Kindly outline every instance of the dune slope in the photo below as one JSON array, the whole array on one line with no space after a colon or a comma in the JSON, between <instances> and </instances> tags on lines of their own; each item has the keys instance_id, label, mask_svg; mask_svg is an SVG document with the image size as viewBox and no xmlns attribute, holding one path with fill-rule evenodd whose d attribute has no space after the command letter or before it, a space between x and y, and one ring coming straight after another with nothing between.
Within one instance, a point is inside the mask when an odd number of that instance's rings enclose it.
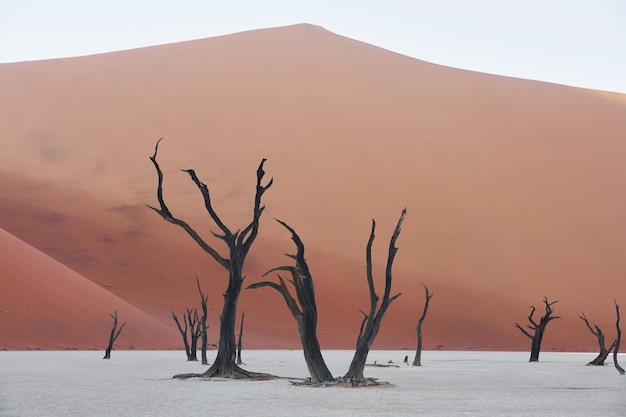
<instances>
[{"instance_id":1,"label":"dune slope","mask_svg":"<svg viewBox=\"0 0 626 417\"><path fill-rule=\"evenodd\" d=\"M280 218L295 228L304 240L318 293L320 338L324 347L352 348L363 309L368 308L364 253L372 217L378 222L373 264L381 293L389 237L403 207L408 210L395 265L394 291L403 293L390 310L377 343L378 348L414 347L415 325L423 303L422 282L435 292L425 329L427 348L527 349L530 342L512 326L515 321L525 322L531 304L539 307L544 296L559 300L555 310L563 318L552 323L545 339L546 349L595 349L595 340L577 317L582 311L609 333L614 327L613 303L626 290L626 164L626 101L619 95L448 68L420 61L337 35L311 25L296 25L169 45L77 58L0 65L0 180L2 187L0 227L170 327L169 312L196 303L195 274L210 294L212 328L215 336L226 274L179 229L161 220L144 205L155 204L156 174L148 159L158 138L164 137L158 157L165 174L165 197L174 213L194 225L209 241L215 228L210 224L197 189L180 169L193 168L210 188L216 209L231 228L245 227L251 213L256 166L267 157L266 172L276 183L266 194L260 237L251 253L246 272L251 283L270 268L289 261L282 254L294 251L287 232L271 219ZM297 347L295 324L279 296L269 290L245 291L240 304L246 311L247 338L250 347Z\"/></svg>"}]
</instances>

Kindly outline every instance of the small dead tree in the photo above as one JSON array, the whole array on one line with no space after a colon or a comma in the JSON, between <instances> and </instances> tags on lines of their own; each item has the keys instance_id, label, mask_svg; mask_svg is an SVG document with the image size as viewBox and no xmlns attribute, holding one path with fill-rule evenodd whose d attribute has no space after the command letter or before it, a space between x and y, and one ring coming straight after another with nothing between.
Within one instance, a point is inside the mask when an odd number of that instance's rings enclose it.
<instances>
[{"instance_id":1,"label":"small dead tree","mask_svg":"<svg viewBox=\"0 0 626 417\"><path fill-rule=\"evenodd\" d=\"M375 235L375 222L373 219L370 236L366 248L366 273L370 296L370 309L369 314L361 311L364 316L359 332L356 345L356 350L348 371L343 378L353 385L368 385L363 373L369 351L377 335L381 325L382 320L390 304L400 296L400 293L391 296L392 276L392 266L398 249L395 245L401 231L401 226L406 214L406 207L402 212L394 231L390 241L386 269L385 290L379 306L379 297L376 293L373 279L372 268L372 246Z\"/></svg>"},{"instance_id":2,"label":"small dead tree","mask_svg":"<svg viewBox=\"0 0 626 417\"><path fill-rule=\"evenodd\" d=\"M198 276L196 274L196 281L198 290L200 297L201 303L202 315L199 322L199 327L201 342L201 360L203 365L208 365L207 353L208 337L208 327L207 323L208 311L207 307L208 297L202 290L200 284Z\"/></svg>"},{"instance_id":3,"label":"small dead tree","mask_svg":"<svg viewBox=\"0 0 626 417\"><path fill-rule=\"evenodd\" d=\"M423 284L425 292L425 302L423 311L422 315L419 320L416 328L417 336L417 347L415 357L412 364L414 366L421 366L421 355L423 343L422 331L421 328L427 314L428 309L430 301L433 295L429 290L427 286Z\"/></svg>"},{"instance_id":4,"label":"small dead tree","mask_svg":"<svg viewBox=\"0 0 626 417\"><path fill-rule=\"evenodd\" d=\"M539 356L542 341L545 330L550 321L560 318L559 316L554 316L552 306L558 302L558 300L551 302L548 301L547 297L544 297L545 313L540 319L538 324L533 317L536 310L535 306L531 306L531 311L528 317L530 324L526 326L531 332L525 329L517 323L513 325L520 330L523 334L531 339L531 353L529 361L532 362L536 362L539 360Z\"/></svg>"},{"instance_id":5,"label":"small dead tree","mask_svg":"<svg viewBox=\"0 0 626 417\"><path fill-rule=\"evenodd\" d=\"M197 343L202 334L201 320L198 315L197 309L191 309L186 306L186 311L183 317L184 329L176 315L172 310L172 316L181 334L184 344L186 355L188 361L197 361Z\"/></svg>"},{"instance_id":6,"label":"small dead tree","mask_svg":"<svg viewBox=\"0 0 626 417\"><path fill-rule=\"evenodd\" d=\"M585 325L590 331L597 339L599 347L599 354L591 361L586 365L591 366L603 366L609 354L614 348L616 344L617 340L613 341L609 348L607 350L605 343L605 338L604 334L597 324L592 326L589 322L586 316L583 312L579 318L584 321Z\"/></svg>"},{"instance_id":7,"label":"small dead tree","mask_svg":"<svg viewBox=\"0 0 626 417\"><path fill-rule=\"evenodd\" d=\"M616 324L617 336L613 351L613 359L615 367L620 374L623 375L625 374L625 370L619 365L618 360L618 354L621 341L620 315L619 306L615 300L616 318Z\"/></svg>"},{"instance_id":8,"label":"small dead tree","mask_svg":"<svg viewBox=\"0 0 626 417\"><path fill-rule=\"evenodd\" d=\"M256 190L253 209L252 220L243 229L239 229L234 232L224 224L221 218L214 209L207 185L201 182L193 169L184 170L203 196L205 209L219 230L219 233L213 232L213 236L221 241L226 245L228 255L224 256L207 243L193 227L186 222L174 216L166 204L163 195L163 173L157 161L158 146L162 138L157 141L154 154L150 158L156 170L158 179L157 196L159 208L148 206L165 220L181 228L207 253L221 266L228 272L228 285L224 295L224 302L222 312L220 316L220 329L217 356L214 362L204 374L184 374L175 376L180 378L197 377L252 378L262 375L241 369L236 363L235 323L238 303L244 279L243 272L244 263L251 247L258 234L260 219L265 207L261 205L262 196L272 186L272 179L265 185L261 185L265 172L262 167L267 159L262 160L257 170Z\"/></svg>"},{"instance_id":9,"label":"small dead tree","mask_svg":"<svg viewBox=\"0 0 626 417\"><path fill-rule=\"evenodd\" d=\"M109 315L113 318L113 325L110 333L108 346L107 347L103 359L110 359L111 352L114 344L117 339L125 326L128 322L124 322L117 330L118 318L116 309L113 314Z\"/></svg>"},{"instance_id":10,"label":"small dead tree","mask_svg":"<svg viewBox=\"0 0 626 417\"><path fill-rule=\"evenodd\" d=\"M242 309L241 319L240 322L240 326L237 344L237 365L241 365L243 364L241 356L242 348L242 341L243 329L245 313Z\"/></svg>"},{"instance_id":11,"label":"small dead tree","mask_svg":"<svg viewBox=\"0 0 626 417\"><path fill-rule=\"evenodd\" d=\"M304 244L293 228L281 221L276 220L289 231L297 249L296 255L285 255L295 260L295 266L283 266L272 269L264 274L264 277L275 271L285 271L290 273L292 278L289 282L295 288L296 298L292 296L284 278L278 273L279 284L269 281L265 281L249 285L249 289L268 287L275 289L282 295L289 309L297 324L306 364L313 384L331 381L335 379L329 370L322 356L317 334L317 309L313 281L310 271L304 256Z\"/></svg>"}]
</instances>

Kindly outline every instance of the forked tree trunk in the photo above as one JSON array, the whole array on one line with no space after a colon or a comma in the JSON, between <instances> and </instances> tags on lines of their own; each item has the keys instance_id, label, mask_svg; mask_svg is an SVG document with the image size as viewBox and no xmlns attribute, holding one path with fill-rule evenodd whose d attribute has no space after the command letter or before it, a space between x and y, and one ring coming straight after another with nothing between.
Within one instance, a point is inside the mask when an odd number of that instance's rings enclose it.
<instances>
[{"instance_id":1,"label":"forked tree trunk","mask_svg":"<svg viewBox=\"0 0 626 417\"><path fill-rule=\"evenodd\" d=\"M271 187L274 180L270 180L265 186L261 183L265 174L263 167L266 160L262 160L257 170L256 189L252 220L244 229L233 232L224 224L213 208L208 187L200 181L193 169L184 170L203 196L205 209L221 233L212 233L226 245L228 252L228 256L223 256L210 245L186 222L173 216L166 204L163 197L163 174L156 160L160 138L156 145L154 154L150 158L157 172L158 181L157 194L159 208L148 206L157 213L165 220L180 227L206 252L220 265L228 272L228 285L224 295L224 302L220 320L218 351L214 362L205 373L199 375L193 374L179 375L185 377L195 376L210 377L215 376L227 378L254 377L259 375L243 370L236 363L235 323L238 302L244 278L242 273L246 257L258 234L259 222L264 208L261 204L262 195Z\"/></svg>"},{"instance_id":2,"label":"forked tree trunk","mask_svg":"<svg viewBox=\"0 0 626 417\"><path fill-rule=\"evenodd\" d=\"M178 318L172 310L172 316L177 326L183 340L184 345L187 358L188 361L197 361L197 344L198 340L201 335L201 322L196 309L190 309L186 306L186 311L183 317L184 328L182 327ZM187 333L188 329L190 333Z\"/></svg>"},{"instance_id":3,"label":"forked tree trunk","mask_svg":"<svg viewBox=\"0 0 626 417\"><path fill-rule=\"evenodd\" d=\"M195 307L192 311L187 307L187 320L190 326L190 340L191 338L190 347L190 356L187 360L193 361L197 361L197 347L198 341L201 335L201 325L197 310Z\"/></svg>"},{"instance_id":4,"label":"forked tree trunk","mask_svg":"<svg viewBox=\"0 0 626 417\"><path fill-rule=\"evenodd\" d=\"M597 339L599 347L599 354L591 361L586 365L591 366L603 366L609 354L615 347L616 341L613 342L607 350L605 343L605 337L601 329L596 324L592 327L585 315L584 312L579 318L584 321L587 327L590 331Z\"/></svg>"},{"instance_id":5,"label":"forked tree trunk","mask_svg":"<svg viewBox=\"0 0 626 417\"><path fill-rule=\"evenodd\" d=\"M183 315L184 329L176 315L172 310L172 317L176 324L183 341L186 355L189 362L191 355L191 351L188 338L188 326L186 316Z\"/></svg>"},{"instance_id":6,"label":"forked tree trunk","mask_svg":"<svg viewBox=\"0 0 626 417\"><path fill-rule=\"evenodd\" d=\"M297 254L288 256L296 261L295 266L282 266L266 272L263 276L275 271L289 271L293 279L288 282L295 288L297 302L291 294L283 277L278 274L279 284L269 281L265 281L249 285L250 289L265 287L274 288L282 295L289 309L296 321L305 359L310 376L312 384L331 381L335 380L324 361L317 335L317 311L314 288L313 279L304 256L304 245L295 230L282 221L277 221L289 231L297 248Z\"/></svg>"},{"instance_id":7,"label":"forked tree trunk","mask_svg":"<svg viewBox=\"0 0 626 417\"><path fill-rule=\"evenodd\" d=\"M538 362L543 336L546 328L549 322L560 317L552 315L553 311L552 306L559 301L558 300L551 302L548 301L547 297L544 297L545 313L540 319L539 323L536 322L533 317L536 309L534 306L531 306L531 312L528 318L530 324L525 326L533 332L528 331L522 327L517 322L513 325L520 330L523 334L531 339L531 353L529 361L532 362Z\"/></svg>"},{"instance_id":8,"label":"forked tree trunk","mask_svg":"<svg viewBox=\"0 0 626 417\"><path fill-rule=\"evenodd\" d=\"M423 346L422 325L426 317L429 306L430 300L434 294L429 291L427 286L423 284L425 292L425 302L423 311L422 315L419 320L416 328L417 336L417 347L415 357L412 364L414 366L421 366L421 355Z\"/></svg>"},{"instance_id":9,"label":"forked tree trunk","mask_svg":"<svg viewBox=\"0 0 626 417\"><path fill-rule=\"evenodd\" d=\"M362 384L366 382L363 373L368 354L373 343L379 331L382 320L390 304L402 294L399 293L391 297L392 273L392 268L395 256L398 249L395 244L401 231L401 226L407 211L404 208L399 219L390 241L388 255L386 270L385 288L383 297L379 306L378 304L379 298L375 290L372 272L372 257L371 250L375 234L375 221L372 221L371 233L366 248L366 269L367 279L370 295L370 309L369 314L362 312L364 316L359 332L357 340L355 353L347 373L342 377L352 384Z\"/></svg>"},{"instance_id":10,"label":"forked tree trunk","mask_svg":"<svg viewBox=\"0 0 626 417\"><path fill-rule=\"evenodd\" d=\"M105 355L102 359L110 359L113 346L123 329L128 322L124 322L117 330L118 319L116 310L114 313L110 315L113 319L113 325L109 337L109 342L107 347L105 351Z\"/></svg>"}]
</instances>

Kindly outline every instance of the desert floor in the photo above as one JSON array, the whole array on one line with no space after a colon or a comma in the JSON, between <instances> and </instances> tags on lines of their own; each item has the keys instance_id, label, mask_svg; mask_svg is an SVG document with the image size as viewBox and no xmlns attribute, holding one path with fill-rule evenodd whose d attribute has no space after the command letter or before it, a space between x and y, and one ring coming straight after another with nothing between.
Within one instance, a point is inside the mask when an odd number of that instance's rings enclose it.
<instances>
[{"instance_id":1,"label":"desert floor","mask_svg":"<svg viewBox=\"0 0 626 417\"><path fill-rule=\"evenodd\" d=\"M0 351L0 415L5 417L54 416L279 416L500 416L624 416L623 394L626 381L612 366L588 367L584 364L593 358L592 353L542 353L540 363L529 363L527 352L427 351L423 353L423 367L413 367L401 364L405 355L413 356L411 351L371 351L367 362L387 363L392 360L398 367L366 367L366 375L390 382L393 386L370 388L310 388L291 385L288 379L307 377L305 363L300 350L250 350L242 353L249 370L268 372L286 378L267 381L181 380L170 378L176 373L199 372L206 368L202 364L186 362L183 351L114 351L111 360L102 360L102 351ZM337 350L323 352L331 372L341 375L348 369L352 351Z\"/></svg>"}]
</instances>

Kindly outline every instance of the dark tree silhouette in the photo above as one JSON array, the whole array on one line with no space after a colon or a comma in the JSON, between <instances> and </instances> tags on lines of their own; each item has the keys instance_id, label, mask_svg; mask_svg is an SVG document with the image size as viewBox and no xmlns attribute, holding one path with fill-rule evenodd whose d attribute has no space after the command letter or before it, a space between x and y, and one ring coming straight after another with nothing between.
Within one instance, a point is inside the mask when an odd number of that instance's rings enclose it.
<instances>
[{"instance_id":1,"label":"dark tree silhouette","mask_svg":"<svg viewBox=\"0 0 626 417\"><path fill-rule=\"evenodd\" d=\"M242 310L239 333L237 344L237 365L241 365L243 364L241 355L242 349L242 343L243 331L245 312Z\"/></svg>"},{"instance_id":2,"label":"dark tree silhouette","mask_svg":"<svg viewBox=\"0 0 626 417\"><path fill-rule=\"evenodd\" d=\"M551 302L548 301L547 297L544 297L545 313L540 319L538 324L533 317L536 309L535 306L531 306L531 311L528 320L530 324L526 326L531 332L525 329L517 323L513 325L520 330L523 334L531 339L531 349L530 362L536 362L539 360L539 356L542 341L545 330L550 321L560 318L559 316L553 316L553 310L552 306L558 302L558 300Z\"/></svg>"},{"instance_id":3,"label":"dark tree silhouette","mask_svg":"<svg viewBox=\"0 0 626 417\"><path fill-rule=\"evenodd\" d=\"M290 232L297 249L297 255L286 255L295 260L295 266L283 266L272 269L264 274L264 277L274 271L285 271L290 273L292 278L289 282L295 288L296 298L293 297L283 277L278 274L279 284L269 281L265 281L253 284L247 287L251 289L265 287L274 288L282 295L289 309L297 324L306 364L313 384L335 380L328 369L322 356L316 328L317 324L317 310L315 298L313 279L304 256L304 245L294 229L282 221L276 220Z\"/></svg>"},{"instance_id":4,"label":"dark tree silhouette","mask_svg":"<svg viewBox=\"0 0 626 417\"><path fill-rule=\"evenodd\" d=\"M110 359L111 352L114 344L117 339L125 326L128 322L124 322L117 330L118 318L117 313L115 310L114 313L110 315L113 319L113 325L110 333L108 346L107 347L103 359Z\"/></svg>"},{"instance_id":5,"label":"dark tree silhouette","mask_svg":"<svg viewBox=\"0 0 626 417\"><path fill-rule=\"evenodd\" d=\"M618 360L618 354L620 346L621 340L620 316L619 306L615 300L616 318L616 324L617 336L615 344L613 351L613 359L615 367L619 373L623 375L625 374L625 370L619 365Z\"/></svg>"},{"instance_id":6,"label":"dark tree silhouette","mask_svg":"<svg viewBox=\"0 0 626 417\"><path fill-rule=\"evenodd\" d=\"M220 329L217 355L214 362L204 374L184 374L176 377L189 377L196 376L209 377L216 376L226 378L247 378L256 377L261 375L241 369L236 363L235 324L236 320L237 306L244 279L243 272L244 263L250 249L258 234L260 218L265 208L261 204L262 196L272 186L272 178L266 185L262 185L262 181L265 174L263 167L266 159L262 159L257 171L256 190L254 202L252 220L247 226L234 232L225 225L214 209L207 185L201 182L193 169L182 170L187 173L202 195L205 207L211 219L219 229L219 233L213 232L213 236L223 242L227 248L228 255L223 256L203 239L192 226L172 214L165 202L163 196L163 174L157 161L158 147L162 138L157 141L154 154L150 158L156 170L158 179L157 196L159 208L148 206L157 213L165 220L181 228L207 253L221 266L228 272L228 285L224 295L224 302L222 312L220 316Z\"/></svg>"},{"instance_id":7,"label":"dark tree silhouette","mask_svg":"<svg viewBox=\"0 0 626 417\"><path fill-rule=\"evenodd\" d=\"M188 362L189 361L197 361L197 343L202 334L201 321L196 308L192 309L186 306L186 311L183 317L184 329L176 315L172 310L172 316L181 334L183 341Z\"/></svg>"},{"instance_id":8,"label":"dark tree silhouette","mask_svg":"<svg viewBox=\"0 0 626 417\"><path fill-rule=\"evenodd\" d=\"M371 250L375 235L375 222L373 219L370 236L366 249L366 273L370 296L370 309L369 314L361 311L364 316L359 332L356 345L356 350L348 371L343 378L353 385L366 385L371 382L365 379L363 373L368 353L378 333L383 318L390 304L402 294L391 295L392 275L392 268L395 256L398 249L395 244L401 231L401 226L406 214L406 207L402 212L394 231L390 241L386 269L385 290L379 306L379 298L375 290L372 272L372 259Z\"/></svg>"},{"instance_id":9,"label":"dark tree silhouette","mask_svg":"<svg viewBox=\"0 0 626 417\"><path fill-rule=\"evenodd\" d=\"M591 366L603 366L609 354L614 348L617 341L613 341L609 348L607 350L605 343L605 338L604 334L598 325L591 325L588 320L586 316L583 312L579 318L584 321L585 325L590 331L597 339L599 347L599 354L591 361L586 365Z\"/></svg>"},{"instance_id":10,"label":"dark tree silhouette","mask_svg":"<svg viewBox=\"0 0 626 417\"><path fill-rule=\"evenodd\" d=\"M207 322L208 316L208 311L207 307L208 297L202 290L200 284L198 276L196 274L196 281L198 290L200 297L201 303L202 315L200 318L199 327L201 342L201 360L203 365L208 365L207 353L208 337L208 326Z\"/></svg>"},{"instance_id":11,"label":"dark tree silhouette","mask_svg":"<svg viewBox=\"0 0 626 417\"><path fill-rule=\"evenodd\" d=\"M422 330L421 332L422 325L426 317L429 306L430 301L433 295L429 290L427 286L423 284L425 292L425 302L423 311L422 315L419 320L416 328L417 336L417 347L415 357L412 364L414 366L421 366L421 355L423 343Z\"/></svg>"}]
</instances>

